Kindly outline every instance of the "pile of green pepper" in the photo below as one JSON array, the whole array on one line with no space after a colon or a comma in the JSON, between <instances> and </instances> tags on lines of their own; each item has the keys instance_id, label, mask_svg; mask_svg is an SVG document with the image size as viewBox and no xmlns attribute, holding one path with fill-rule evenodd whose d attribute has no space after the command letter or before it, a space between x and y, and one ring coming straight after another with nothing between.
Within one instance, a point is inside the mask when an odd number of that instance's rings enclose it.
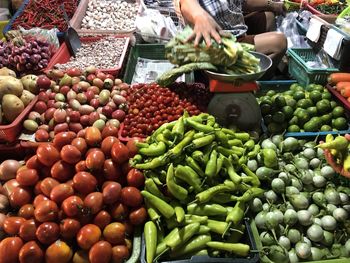
<instances>
[{"instance_id":1,"label":"pile of green pepper","mask_svg":"<svg viewBox=\"0 0 350 263\"><path fill-rule=\"evenodd\" d=\"M150 220L145 226L144 233L146 248L146 263L154 262L161 257L175 259L204 254L221 257L234 254L243 257L249 256L250 246L240 242L245 230L242 221L248 208L248 203L254 198L263 194L258 177L246 166L247 160L256 156L260 150L260 146L251 139L248 133L235 131L220 127L216 122L214 117L205 113L190 117L185 113L179 120L163 125L148 138L145 143L138 143L139 153L131 161L132 166L143 171L146 177L145 188L142 192Z\"/></svg>"}]
</instances>

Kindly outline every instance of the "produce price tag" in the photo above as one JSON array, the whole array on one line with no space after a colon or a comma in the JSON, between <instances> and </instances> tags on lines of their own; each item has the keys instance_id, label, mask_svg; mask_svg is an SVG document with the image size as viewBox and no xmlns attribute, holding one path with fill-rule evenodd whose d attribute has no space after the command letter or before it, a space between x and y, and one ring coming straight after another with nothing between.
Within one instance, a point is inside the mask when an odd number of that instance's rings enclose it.
<instances>
[{"instance_id":1,"label":"produce price tag","mask_svg":"<svg viewBox=\"0 0 350 263\"><path fill-rule=\"evenodd\" d=\"M35 133L33 134L26 134L22 133L19 137L19 140L26 141L36 142L35 137Z\"/></svg>"}]
</instances>

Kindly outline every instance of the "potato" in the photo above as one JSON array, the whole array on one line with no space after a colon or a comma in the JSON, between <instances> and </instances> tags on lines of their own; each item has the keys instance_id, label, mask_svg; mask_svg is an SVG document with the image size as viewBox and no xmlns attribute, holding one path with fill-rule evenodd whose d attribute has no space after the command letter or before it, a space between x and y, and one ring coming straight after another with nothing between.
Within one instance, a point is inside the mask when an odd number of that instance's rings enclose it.
<instances>
[{"instance_id":1,"label":"potato","mask_svg":"<svg viewBox=\"0 0 350 263\"><path fill-rule=\"evenodd\" d=\"M23 90L22 94L20 98L23 103L25 107L35 98L35 95L29 91L27 90Z\"/></svg>"},{"instance_id":2,"label":"potato","mask_svg":"<svg viewBox=\"0 0 350 263\"><path fill-rule=\"evenodd\" d=\"M16 73L12 70L11 70L6 67L2 67L4 68L0 68L0 76L9 76L16 77Z\"/></svg>"},{"instance_id":3,"label":"potato","mask_svg":"<svg viewBox=\"0 0 350 263\"><path fill-rule=\"evenodd\" d=\"M12 94L7 94L3 96L2 101L2 108L5 119L9 122L13 122L17 117L24 109L24 105L22 101L16 96Z\"/></svg>"},{"instance_id":4,"label":"potato","mask_svg":"<svg viewBox=\"0 0 350 263\"><path fill-rule=\"evenodd\" d=\"M2 99L5 94L11 94L16 96L19 97L21 96L23 91L23 87L22 82L14 77L10 76L0 76L0 100Z\"/></svg>"},{"instance_id":5,"label":"potato","mask_svg":"<svg viewBox=\"0 0 350 263\"><path fill-rule=\"evenodd\" d=\"M27 90L34 94L38 94L39 93L39 89L36 84L37 78L39 78L35 75L27 75L23 77L22 76L21 81L25 90Z\"/></svg>"}]
</instances>

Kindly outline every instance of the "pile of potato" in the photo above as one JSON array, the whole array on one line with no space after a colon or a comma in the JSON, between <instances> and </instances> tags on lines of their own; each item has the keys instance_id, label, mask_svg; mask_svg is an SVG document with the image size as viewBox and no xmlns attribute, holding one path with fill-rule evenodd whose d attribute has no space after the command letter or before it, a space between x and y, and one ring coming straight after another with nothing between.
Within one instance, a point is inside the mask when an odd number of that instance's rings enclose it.
<instances>
[{"instance_id":1,"label":"pile of potato","mask_svg":"<svg viewBox=\"0 0 350 263\"><path fill-rule=\"evenodd\" d=\"M16 73L5 67L0 69L0 125L8 124L13 122L21 113L24 109L35 97L35 93L37 93L36 86L36 82L37 76L33 75L29 75L25 76L20 79L16 79Z\"/></svg>"}]
</instances>

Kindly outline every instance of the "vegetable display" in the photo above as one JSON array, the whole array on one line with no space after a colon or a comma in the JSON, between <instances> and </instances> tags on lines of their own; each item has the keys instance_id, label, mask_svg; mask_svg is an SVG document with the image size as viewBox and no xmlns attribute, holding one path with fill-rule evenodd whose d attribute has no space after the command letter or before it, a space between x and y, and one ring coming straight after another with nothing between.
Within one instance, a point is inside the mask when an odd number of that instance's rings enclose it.
<instances>
[{"instance_id":1,"label":"vegetable display","mask_svg":"<svg viewBox=\"0 0 350 263\"><path fill-rule=\"evenodd\" d=\"M349 100L350 94L350 74L348 73L334 73L330 75L328 79L329 83L334 86L335 89L344 97L350 102L350 98Z\"/></svg>"},{"instance_id":2,"label":"vegetable display","mask_svg":"<svg viewBox=\"0 0 350 263\"><path fill-rule=\"evenodd\" d=\"M256 159L251 159L247 164L256 174L260 180L263 188L267 190L262 198L257 197L252 200L250 208L256 214L255 222L258 229L262 246L261 256L262 262L287 262L312 261L345 257L349 257L350 253L349 246L350 242L349 235L349 198L350 188L343 185L347 182L337 177L332 167L326 164L322 147L315 148L317 143L297 139L290 137L285 139L280 135L276 135L261 142L262 148ZM266 153L275 153L273 162L266 162Z\"/></svg>"},{"instance_id":3,"label":"vegetable display","mask_svg":"<svg viewBox=\"0 0 350 263\"><path fill-rule=\"evenodd\" d=\"M346 2L338 2L334 4L321 4L317 5L314 7L315 9L323 14L330 15L337 15L341 13L347 6Z\"/></svg>"},{"instance_id":4,"label":"vegetable display","mask_svg":"<svg viewBox=\"0 0 350 263\"><path fill-rule=\"evenodd\" d=\"M241 238L244 232L242 222L250 201L255 197L262 196L264 192L260 187L259 179L246 165L248 156L252 157L258 153L258 147L250 137L249 133L235 131L219 127L213 116L204 113L191 117L186 113L178 120L170 123L164 124L142 143L137 143L140 152L130 161L132 166L143 171L146 177L145 188L141 193L145 199L148 214L151 220L144 226L144 235L146 243L146 258L148 263L152 262L157 259L169 258L174 259L187 258L202 250L211 256L218 257L229 256L248 257L251 249L249 245L242 243Z\"/></svg>"},{"instance_id":5,"label":"vegetable display","mask_svg":"<svg viewBox=\"0 0 350 263\"><path fill-rule=\"evenodd\" d=\"M36 154L27 159L25 163L12 160L7 160L0 165L0 180L4 183L1 187L1 205L0 209L1 229L0 234L5 237L0 243L0 262L33 262L33 257L39 262L80 262L122 262L130 257L134 227L143 224L147 218L147 212L143 205L143 198L140 190L144 184L143 174L128 165L129 156L133 156L134 152L116 138L116 132L110 132L107 127L101 132L95 127L89 127L84 130L84 135L77 137L74 132L57 133L52 143L44 143L38 146Z\"/></svg>"},{"instance_id":6,"label":"vegetable display","mask_svg":"<svg viewBox=\"0 0 350 263\"><path fill-rule=\"evenodd\" d=\"M297 84L292 84L288 91L278 92L274 90L270 90L258 98L258 100L265 124L269 132L273 134L280 133L286 130L289 132L312 132L325 131L348 130L348 123L346 119L344 108L334 101L330 92L322 86L313 84L311 84L305 89Z\"/></svg>"},{"instance_id":7,"label":"vegetable display","mask_svg":"<svg viewBox=\"0 0 350 263\"><path fill-rule=\"evenodd\" d=\"M157 80L158 83L163 86L167 86L174 82L178 77L185 73L188 73L194 70L208 70L233 75L238 75L255 73L260 71L259 60L253 55L248 52L254 49L254 46L237 42L235 37L229 33L222 36L222 44L218 44L214 41L209 49L203 41L198 47L194 47L193 42L186 42L187 38L194 32L189 26L180 32L170 41L166 44L165 49L166 58L172 63L179 66L166 72L160 76Z\"/></svg>"}]
</instances>

